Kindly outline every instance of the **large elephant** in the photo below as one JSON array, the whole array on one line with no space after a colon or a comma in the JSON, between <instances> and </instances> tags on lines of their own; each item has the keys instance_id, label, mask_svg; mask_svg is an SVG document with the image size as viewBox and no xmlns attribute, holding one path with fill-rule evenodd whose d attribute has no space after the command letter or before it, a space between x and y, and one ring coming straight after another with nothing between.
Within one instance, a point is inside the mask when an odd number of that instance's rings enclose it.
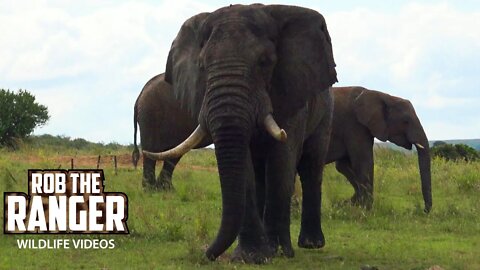
<instances>
[{"instance_id":1,"label":"large elephant","mask_svg":"<svg viewBox=\"0 0 480 270\"><path fill-rule=\"evenodd\" d=\"M334 97L334 110L332 126L332 132L327 160L327 164L336 160L336 169L345 176L356 190L351 202L370 207L373 201L373 186L374 172L373 149L374 137L382 141L389 141L397 145L410 150L414 144L417 148L422 190L425 206L425 212L429 212L432 206L429 143L426 135L411 103L407 100L380 92L366 89L362 87L336 87L332 89Z\"/></svg>"},{"instance_id":2,"label":"large elephant","mask_svg":"<svg viewBox=\"0 0 480 270\"><path fill-rule=\"evenodd\" d=\"M156 152L160 151L164 151L176 146L188 137L198 124L197 120L193 118L184 110L180 106L179 102L175 99L171 85L164 81L164 73L154 77L147 82L140 93L135 103L134 110L134 150L132 154L132 161L136 167L139 159L139 152L136 139L137 127L137 122L140 130L141 146L143 150ZM163 162L162 170L157 179L155 179L155 172L156 160L148 158L143 158L143 187L149 189L169 189L173 187L171 181L172 173L180 157L167 160ZM204 144L200 143L197 148L207 146Z\"/></svg>"},{"instance_id":3,"label":"large elephant","mask_svg":"<svg viewBox=\"0 0 480 270\"><path fill-rule=\"evenodd\" d=\"M320 190L323 165L327 150L333 102L329 89L337 80L330 37L323 16L313 10L291 6L254 4L245 6L237 5L222 8L211 13L198 14L185 22L173 43L167 61L165 80L172 84L174 92L182 107L189 111L193 117L198 118L199 125L188 139L175 148L162 153L143 152L148 156L157 159L174 158L182 155L206 137L211 138L215 146L222 192L222 215L221 224L215 240L206 251L207 257L213 260L225 251L238 237L240 242L234 254L249 262L260 262L272 255L271 251L280 248L286 256L293 256L289 230L290 220L290 203L297 166L302 171L303 183L310 190L308 215L302 215L302 225L299 241L300 246L313 247L322 246L324 242L320 219ZM319 116L307 122L308 114Z\"/></svg>"}]
</instances>

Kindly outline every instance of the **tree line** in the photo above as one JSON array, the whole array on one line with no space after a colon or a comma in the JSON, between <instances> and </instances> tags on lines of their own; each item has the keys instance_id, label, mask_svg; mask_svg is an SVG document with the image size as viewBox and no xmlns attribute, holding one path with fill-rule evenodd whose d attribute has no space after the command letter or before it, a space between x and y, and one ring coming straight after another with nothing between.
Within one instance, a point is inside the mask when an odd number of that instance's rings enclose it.
<instances>
[{"instance_id":1,"label":"tree line","mask_svg":"<svg viewBox=\"0 0 480 270\"><path fill-rule=\"evenodd\" d=\"M471 147L467 145L463 144L449 144L445 142L441 141L436 141L431 149L431 155L442 158L448 161L467 161L465 162L475 161L480 159L480 155L478 151Z\"/></svg>"},{"instance_id":2,"label":"tree line","mask_svg":"<svg viewBox=\"0 0 480 270\"><path fill-rule=\"evenodd\" d=\"M20 89L16 92L4 89L0 89L0 146L16 147L16 142L26 138L33 132L35 128L45 125L50 118L47 107L35 101L35 96L25 90ZM480 160L480 153L473 148L464 144L451 144L441 141L436 141L431 149L432 156L440 157L448 161L473 161ZM89 142L82 138L72 139L68 137L45 135L35 137L36 144L46 146L61 145L67 148L80 149L88 149L106 146L113 151L125 147L115 143L103 144Z\"/></svg>"}]
</instances>

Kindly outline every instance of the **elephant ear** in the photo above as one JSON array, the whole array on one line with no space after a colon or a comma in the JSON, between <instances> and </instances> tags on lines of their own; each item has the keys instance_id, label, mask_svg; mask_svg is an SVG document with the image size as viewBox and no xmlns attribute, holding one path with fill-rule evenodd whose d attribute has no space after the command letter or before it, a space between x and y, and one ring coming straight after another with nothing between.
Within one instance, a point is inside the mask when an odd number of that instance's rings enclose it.
<instances>
[{"instance_id":1,"label":"elephant ear","mask_svg":"<svg viewBox=\"0 0 480 270\"><path fill-rule=\"evenodd\" d=\"M208 17L209 13L201 13L187 20L182 26L177 36L173 42L168 56L165 74L165 81L171 84L176 98L180 103L181 107L188 110L194 118L198 116L205 91L205 87L204 76L198 75L201 71L198 64L199 54L201 50L201 37L199 31L205 19Z\"/></svg>"},{"instance_id":2,"label":"elephant ear","mask_svg":"<svg viewBox=\"0 0 480 270\"><path fill-rule=\"evenodd\" d=\"M267 13L271 15L277 23L278 27L278 36L276 41L277 49L277 64L274 71L272 84L276 90L273 94L279 96L277 99L279 103L285 102L285 104L275 104L275 97L272 98L274 109L280 105L284 111L284 107L298 109L304 106L306 101L311 98L314 94L324 91L333 85L337 80L331 40L329 35L324 17L316 11L304 8L292 6L271 5L265 7Z\"/></svg>"},{"instance_id":3,"label":"elephant ear","mask_svg":"<svg viewBox=\"0 0 480 270\"><path fill-rule=\"evenodd\" d=\"M387 108L382 93L375 91L364 89L358 89L361 90L357 97L353 100L353 109L358 121L369 129L373 136L377 138L382 141L388 140L387 112Z\"/></svg>"}]
</instances>

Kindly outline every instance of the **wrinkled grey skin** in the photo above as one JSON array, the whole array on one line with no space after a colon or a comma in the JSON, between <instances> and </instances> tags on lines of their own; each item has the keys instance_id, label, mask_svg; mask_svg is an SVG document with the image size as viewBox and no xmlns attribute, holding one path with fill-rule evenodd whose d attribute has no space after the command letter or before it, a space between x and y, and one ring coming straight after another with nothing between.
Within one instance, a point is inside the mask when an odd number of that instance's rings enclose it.
<instances>
[{"instance_id":1,"label":"wrinkled grey skin","mask_svg":"<svg viewBox=\"0 0 480 270\"><path fill-rule=\"evenodd\" d=\"M206 256L213 260L223 253L238 237L239 244L233 256L246 262L263 263L280 247L285 256L293 256L289 230L290 220L290 203L296 170L301 171L304 185L317 192L310 193L310 212L302 218L302 226L299 241L302 247L321 247L324 242L320 219L320 186L324 160L327 150L333 101L328 90L336 80L335 66L330 38L324 18L318 12L304 8L288 6L266 6L257 4L248 6L236 5L220 9L214 12L196 15L185 22L172 45L166 66L165 81L172 84L173 90L182 107L186 109L213 141L217 158L222 194L222 221L215 240L206 251ZM272 114L278 125L286 131L288 138L285 143L276 141L265 132L263 122L268 114ZM308 114L315 114L319 117L308 122Z\"/></svg>"},{"instance_id":2,"label":"wrinkled grey skin","mask_svg":"<svg viewBox=\"0 0 480 270\"><path fill-rule=\"evenodd\" d=\"M430 159L428 139L411 103L407 100L377 91L370 90L360 87L336 87L332 89L334 97L334 109L331 139L326 163L335 162L337 170L345 176L354 188L355 193L351 200L354 203L370 208L373 201L373 189L374 171L373 148L374 138L384 141L389 141L408 150L412 149L412 145L417 143L423 146L423 150L417 146L421 184L425 205L425 212L429 212L432 206Z\"/></svg>"},{"instance_id":3,"label":"wrinkled grey skin","mask_svg":"<svg viewBox=\"0 0 480 270\"><path fill-rule=\"evenodd\" d=\"M160 74L149 80L144 86L135 103L134 110L134 150L132 154L132 161L136 168L139 158L139 152L136 141L137 125L139 125L142 150L154 151L154 152L167 150L182 142L198 124L196 120L189 115L186 111L180 108L180 105L173 95L171 85L164 81L164 74ZM155 177L155 171L156 161L144 156L143 163L143 178L142 185L147 189L152 189L167 190L173 188L171 180L173 171L180 158L168 160L164 161L162 169L157 179ZM200 144L198 148L206 146L205 144Z\"/></svg>"}]
</instances>

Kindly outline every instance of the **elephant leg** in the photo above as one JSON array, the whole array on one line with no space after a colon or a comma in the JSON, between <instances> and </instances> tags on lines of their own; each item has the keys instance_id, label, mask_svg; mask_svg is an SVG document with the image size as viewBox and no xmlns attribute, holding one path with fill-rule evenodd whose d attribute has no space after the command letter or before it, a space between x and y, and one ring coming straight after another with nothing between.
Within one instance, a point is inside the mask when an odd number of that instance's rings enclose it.
<instances>
[{"instance_id":1,"label":"elephant leg","mask_svg":"<svg viewBox=\"0 0 480 270\"><path fill-rule=\"evenodd\" d=\"M353 179L357 180L358 189L356 193L356 203L368 209L372 208L373 200L373 181L374 175L373 152L373 148L370 146L365 150L358 155L351 155L351 161L352 169L356 177Z\"/></svg>"},{"instance_id":2,"label":"elephant leg","mask_svg":"<svg viewBox=\"0 0 480 270\"><path fill-rule=\"evenodd\" d=\"M144 189L149 190L154 189L155 187L155 172L156 160L154 160L144 157L143 160L143 174L142 185Z\"/></svg>"},{"instance_id":3,"label":"elephant leg","mask_svg":"<svg viewBox=\"0 0 480 270\"><path fill-rule=\"evenodd\" d=\"M181 158L180 156L180 158L168 159L163 162L163 166L161 172L158 177L156 183L156 185L157 189L164 190L169 190L173 189L172 178L173 172L175 168L175 167Z\"/></svg>"},{"instance_id":4,"label":"elephant leg","mask_svg":"<svg viewBox=\"0 0 480 270\"><path fill-rule=\"evenodd\" d=\"M322 248L325 244L325 240L321 225L321 205L322 189L323 173L326 156L328 151L330 128L330 118L326 117L318 127L314 133L304 144L304 150L297 168L302 186L302 205L301 228L298 240L298 246L304 248Z\"/></svg>"},{"instance_id":5,"label":"elephant leg","mask_svg":"<svg viewBox=\"0 0 480 270\"><path fill-rule=\"evenodd\" d=\"M265 199L266 185L265 180L266 182L265 175L265 164L264 159L254 158L253 161L254 170L255 174L256 196L256 202L257 208L259 215L263 222L263 220L265 205Z\"/></svg>"},{"instance_id":6,"label":"elephant leg","mask_svg":"<svg viewBox=\"0 0 480 270\"><path fill-rule=\"evenodd\" d=\"M238 245L235 249L232 258L235 261L242 261L248 263L265 263L269 258L273 256L273 251L269 246L267 237L261 220L259 214L259 209L257 208L256 197L256 181L254 181L255 170L252 162L248 159L246 168L247 172L246 201L246 210L243 224L238 237Z\"/></svg>"},{"instance_id":7,"label":"elephant leg","mask_svg":"<svg viewBox=\"0 0 480 270\"><path fill-rule=\"evenodd\" d=\"M354 189L354 194L351 199L351 203L354 204L359 204L360 200L359 193L360 195L359 184L357 178L353 170L350 162L348 158L344 158L346 159L341 159L336 161L336 168L338 172L345 176L350 183Z\"/></svg>"},{"instance_id":8,"label":"elephant leg","mask_svg":"<svg viewBox=\"0 0 480 270\"><path fill-rule=\"evenodd\" d=\"M275 252L280 248L280 253L288 257L294 257L294 251L291 243L290 230L290 216L291 198L293 194L296 170L295 166L296 154L295 148L291 148L284 145L272 149L267 160L266 169L266 193L264 215L264 223L270 245Z\"/></svg>"},{"instance_id":9,"label":"elephant leg","mask_svg":"<svg viewBox=\"0 0 480 270\"><path fill-rule=\"evenodd\" d=\"M304 248L322 248L325 244L325 239L321 227L321 195L322 193L321 188L323 167L317 157L308 157L302 157L302 158L298 167L298 171L302 187L302 205L301 228L298 240L298 246Z\"/></svg>"}]
</instances>

